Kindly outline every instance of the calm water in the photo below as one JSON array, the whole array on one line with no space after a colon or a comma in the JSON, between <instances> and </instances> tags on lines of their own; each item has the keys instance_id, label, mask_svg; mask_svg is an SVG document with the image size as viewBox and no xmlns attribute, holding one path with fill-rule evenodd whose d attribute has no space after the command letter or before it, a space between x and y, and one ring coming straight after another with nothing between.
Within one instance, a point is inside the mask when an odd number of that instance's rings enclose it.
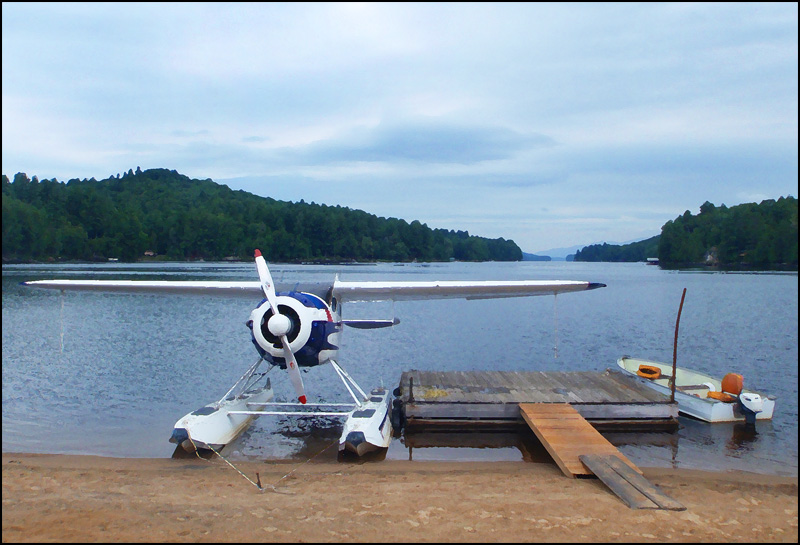
<instances>
[{"instance_id":1,"label":"calm water","mask_svg":"<svg viewBox=\"0 0 800 545\"><path fill-rule=\"evenodd\" d=\"M678 341L678 364L718 376L732 371L744 374L746 387L778 397L773 421L758 422L755 436L735 424L707 424L682 418L678 433L618 434L608 437L634 462L647 466L737 470L797 476L798 275L673 272L642 264L524 262L333 266L269 265L276 281L331 281L337 272L343 280L575 279L606 283L609 287L589 292L517 299L351 303L344 308L348 318L400 318L396 328L367 331L346 329L338 359L363 388L397 385L403 370L605 370L623 354L671 363L674 329L682 289L687 288ZM45 278L256 279L254 264L204 264L3 266L2 415L2 447L4 452L82 453L112 456L171 457L175 446L168 442L174 423L184 414L220 397L257 358L244 322L256 302L210 297L67 293L21 288L20 281ZM291 418L262 417L227 452L235 458L335 459L340 424L335 420L304 421ZM500 434L470 435L471 446L452 437L419 436L410 448L405 439L394 439L387 458L423 460L507 460L538 459L530 438ZM307 394L328 402L351 401L329 365L303 373ZM292 400L292 388L285 374L276 369L270 374L279 400Z\"/></svg>"}]
</instances>

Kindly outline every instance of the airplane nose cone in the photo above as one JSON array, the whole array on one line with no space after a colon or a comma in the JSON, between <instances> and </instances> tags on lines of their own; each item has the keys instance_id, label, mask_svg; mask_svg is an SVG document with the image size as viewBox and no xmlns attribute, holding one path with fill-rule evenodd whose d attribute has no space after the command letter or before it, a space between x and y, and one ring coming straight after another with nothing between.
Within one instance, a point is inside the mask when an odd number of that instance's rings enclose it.
<instances>
[{"instance_id":1,"label":"airplane nose cone","mask_svg":"<svg viewBox=\"0 0 800 545\"><path fill-rule=\"evenodd\" d=\"M271 333L277 337L287 335L291 328L291 322L289 318L281 314L275 314L269 319L268 328Z\"/></svg>"}]
</instances>

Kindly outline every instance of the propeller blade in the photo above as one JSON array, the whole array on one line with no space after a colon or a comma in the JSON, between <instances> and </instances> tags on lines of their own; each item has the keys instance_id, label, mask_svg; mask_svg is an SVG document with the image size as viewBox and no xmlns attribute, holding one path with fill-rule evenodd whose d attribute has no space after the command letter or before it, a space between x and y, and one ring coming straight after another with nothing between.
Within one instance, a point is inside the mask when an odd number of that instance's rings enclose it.
<instances>
[{"instance_id":1,"label":"propeller blade","mask_svg":"<svg viewBox=\"0 0 800 545\"><path fill-rule=\"evenodd\" d=\"M282 335L281 340L284 350L284 358L286 362L290 378L297 394L299 402L305 405L306 399L303 383L295 356L291 350L287 335Z\"/></svg>"},{"instance_id":2,"label":"propeller blade","mask_svg":"<svg viewBox=\"0 0 800 545\"><path fill-rule=\"evenodd\" d=\"M280 337L289 376L301 403L306 404L304 388L297 361L291 349L287 334L290 327L287 318L280 314L277 303L277 298L274 283L265 260L260 251L255 249L255 262L262 288L273 313L268 326L273 334Z\"/></svg>"},{"instance_id":3,"label":"propeller blade","mask_svg":"<svg viewBox=\"0 0 800 545\"><path fill-rule=\"evenodd\" d=\"M262 289L274 313L278 313L274 283L265 260L260 251L261 250L255 249L255 262Z\"/></svg>"}]
</instances>

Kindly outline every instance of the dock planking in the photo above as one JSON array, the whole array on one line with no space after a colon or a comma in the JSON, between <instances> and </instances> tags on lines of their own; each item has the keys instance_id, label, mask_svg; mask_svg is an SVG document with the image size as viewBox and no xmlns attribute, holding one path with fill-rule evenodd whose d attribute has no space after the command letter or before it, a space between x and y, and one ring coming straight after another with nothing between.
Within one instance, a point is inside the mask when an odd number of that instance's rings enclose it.
<instances>
[{"instance_id":1,"label":"dock planking","mask_svg":"<svg viewBox=\"0 0 800 545\"><path fill-rule=\"evenodd\" d=\"M519 403L569 403L586 419L597 425L609 428L646 430L677 429L677 406L665 396L618 372L608 370L604 372L518 371L455 371L445 372L412 370L402 374L400 382L400 398L408 427L442 426L446 423L455 427L483 426L490 422L524 424L518 408Z\"/></svg>"}]
</instances>

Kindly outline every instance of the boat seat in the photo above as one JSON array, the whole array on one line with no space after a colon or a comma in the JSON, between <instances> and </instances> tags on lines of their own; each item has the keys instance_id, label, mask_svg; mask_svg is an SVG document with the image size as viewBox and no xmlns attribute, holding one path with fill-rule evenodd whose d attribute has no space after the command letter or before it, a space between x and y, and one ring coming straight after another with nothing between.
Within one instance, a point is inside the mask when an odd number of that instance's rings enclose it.
<instances>
[{"instance_id":1,"label":"boat seat","mask_svg":"<svg viewBox=\"0 0 800 545\"><path fill-rule=\"evenodd\" d=\"M723 392L729 393L738 396L742 392L743 386L743 377L741 374L733 373L729 373L722 379L721 386L722 393Z\"/></svg>"}]
</instances>

